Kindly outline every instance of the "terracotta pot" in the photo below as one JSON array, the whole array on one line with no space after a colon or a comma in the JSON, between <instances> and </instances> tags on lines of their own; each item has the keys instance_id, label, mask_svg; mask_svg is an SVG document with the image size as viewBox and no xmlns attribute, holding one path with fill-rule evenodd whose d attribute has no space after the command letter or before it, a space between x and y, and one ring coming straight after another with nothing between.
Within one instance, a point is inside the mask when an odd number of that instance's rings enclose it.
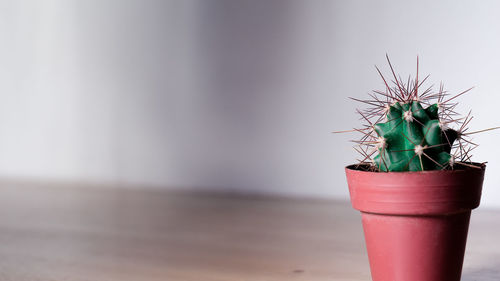
<instances>
[{"instance_id":1,"label":"terracotta pot","mask_svg":"<svg viewBox=\"0 0 500 281\"><path fill-rule=\"evenodd\" d=\"M353 208L361 211L366 244L373 281L460 281L467 235L471 210L479 206L485 167L476 169L412 172L372 172L360 170L351 165L345 168Z\"/></svg>"}]
</instances>

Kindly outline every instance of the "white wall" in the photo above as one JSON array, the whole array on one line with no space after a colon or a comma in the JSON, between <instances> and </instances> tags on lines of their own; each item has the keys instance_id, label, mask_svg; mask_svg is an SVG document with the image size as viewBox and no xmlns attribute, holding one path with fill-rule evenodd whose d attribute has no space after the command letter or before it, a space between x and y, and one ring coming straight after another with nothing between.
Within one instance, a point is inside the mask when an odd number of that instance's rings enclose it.
<instances>
[{"instance_id":1,"label":"white wall","mask_svg":"<svg viewBox=\"0 0 500 281\"><path fill-rule=\"evenodd\" d=\"M342 166L356 161L347 135L332 135L330 131L350 128L359 124L353 109L358 105L348 100L348 96L363 97L371 90L383 87L372 65L376 64L387 70L384 60L385 52L389 53L396 68L404 75L414 72L416 55L420 55L421 73L430 73L432 83L443 81L450 91L457 92L475 84L476 89L462 100L462 112L472 108L476 116L471 128L479 129L500 125L498 113L500 65L500 19L497 15L500 5L494 1L471 2L447 1L224 1L210 0L188 1L50 0L15 1L0 1L0 176L139 184L170 188L211 189L280 194L348 198ZM483 200L483 205L500 206L499 150L495 144L500 140L500 131L476 136L481 146L474 157L476 161L489 161Z\"/></svg>"}]
</instances>

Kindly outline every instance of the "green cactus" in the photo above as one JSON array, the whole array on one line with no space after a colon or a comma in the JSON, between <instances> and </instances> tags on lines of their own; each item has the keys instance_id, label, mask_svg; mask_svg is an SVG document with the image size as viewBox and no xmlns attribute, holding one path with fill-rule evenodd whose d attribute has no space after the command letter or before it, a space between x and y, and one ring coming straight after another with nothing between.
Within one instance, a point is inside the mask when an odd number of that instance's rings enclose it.
<instances>
[{"instance_id":1,"label":"green cactus","mask_svg":"<svg viewBox=\"0 0 500 281\"><path fill-rule=\"evenodd\" d=\"M450 154L453 143L458 137L457 131L448 128L439 120L438 111L439 107L438 104L434 104L424 109L419 101L410 101L405 103L399 102L395 102L392 106L388 107L385 114L387 121L384 123L376 123L373 127L378 137L376 141L376 147L378 151L378 155L374 157L373 161L380 171L416 171L446 169L455 160Z\"/></svg>"},{"instance_id":2,"label":"green cactus","mask_svg":"<svg viewBox=\"0 0 500 281\"><path fill-rule=\"evenodd\" d=\"M357 144L353 147L362 157L359 161L358 167L371 171L397 172L451 169L467 167L478 168L479 166L471 161L471 153L478 145L473 142L470 136L476 133L495 129L499 127L472 132L468 131L468 125L472 118L471 113L463 117L455 111L457 105L456 98L470 91L472 87L456 95L449 95L441 83L438 91L434 91L432 86L425 89L421 89L428 76L419 81L419 67L418 56L415 80L410 77L405 81L395 73L388 56L386 56L392 75L392 80L387 80L376 66L376 68L384 83L385 90L376 90L369 94L370 99L364 100L351 98L370 107L363 110L357 110L365 124L360 128L341 132L357 132L362 134L361 139L351 140ZM456 129L448 128L457 125Z\"/></svg>"}]
</instances>

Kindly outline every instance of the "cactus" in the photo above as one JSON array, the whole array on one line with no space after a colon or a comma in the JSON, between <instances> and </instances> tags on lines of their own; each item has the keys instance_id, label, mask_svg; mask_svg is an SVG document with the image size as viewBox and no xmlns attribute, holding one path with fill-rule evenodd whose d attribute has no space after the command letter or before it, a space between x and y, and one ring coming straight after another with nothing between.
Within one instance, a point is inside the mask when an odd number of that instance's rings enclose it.
<instances>
[{"instance_id":1,"label":"cactus","mask_svg":"<svg viewBox=\"0 0 500 281\"><path fill-rule=\"evenodd\" d=\"M478 165L470 160L471 156L470 152L478 146L470 139L471 134L499 128L497 127L474 132L468 132L468 125L472 118L470 111L465 117L460 118L455 109L457 105L455 99L471 90L471 88L451 97L443 88L442 82L437 92L433 91L432 86L422 91L422 86L429 76L420 81L418 74L419 62L417 56L417 70L415 79L408 77L407 81L403 81L401 77L397 76L387 55L386 56L393 78L391 86L376 66L376 68L384 83L385 91L375 91L370 94L371 100L352 99L369 105L369 109L357 111L366 123L362 128L342 132L356 131L362 133L361 140L353 140L357 144L355 148L364 158L359 160L361 165L373 171L393 172L400 171L416 171L450 169L454 169L456 166L478 168ZM453 129L449 126L456 126L458 129Z\"/></svg>"},{"instance_id":2,"label":"cactus","mask_svg":"<svg viewBox=\"0 0 500 281\"><path fill-rule=\"evenodd\" d=\"M448 128L442 123L440 123L438 113L439 108L437 104L433 104L424 109L419 101L410 101L406 103L397 102L387 108L386 119L386 123L378 123L374 125L374 129L378 137L376 144L378 155L373 159L376 166L382 171L414 171L442 169L448 166L453 160L450 154L453 143L458 135L457 131Z\"/></svg>"}]
</instances>

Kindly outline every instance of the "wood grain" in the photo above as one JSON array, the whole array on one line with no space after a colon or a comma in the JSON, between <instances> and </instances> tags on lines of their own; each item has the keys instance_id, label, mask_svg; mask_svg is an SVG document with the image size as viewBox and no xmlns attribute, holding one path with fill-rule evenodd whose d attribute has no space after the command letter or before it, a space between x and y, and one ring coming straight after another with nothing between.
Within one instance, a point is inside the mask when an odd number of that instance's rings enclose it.
<instances>
[{"instance_id":1,"label":"wood grain","mask_svg":"<svg viewBox=\"0 0 500 281\"><path fill-rule=\"evenodd\" d=\"M111 189L79 186L4 182L0 184L0 280L32 281L129 280L217 281L332 280L370 280L368 263L365 251L359 214L346 202L256 198L218 195L152 191L139 191L119 188ZM481 281L500 280L500 246L497 242L500 232L497 211L480 210L473 213L463 279L467 281Z\"/></svg>"}]
</instances>

